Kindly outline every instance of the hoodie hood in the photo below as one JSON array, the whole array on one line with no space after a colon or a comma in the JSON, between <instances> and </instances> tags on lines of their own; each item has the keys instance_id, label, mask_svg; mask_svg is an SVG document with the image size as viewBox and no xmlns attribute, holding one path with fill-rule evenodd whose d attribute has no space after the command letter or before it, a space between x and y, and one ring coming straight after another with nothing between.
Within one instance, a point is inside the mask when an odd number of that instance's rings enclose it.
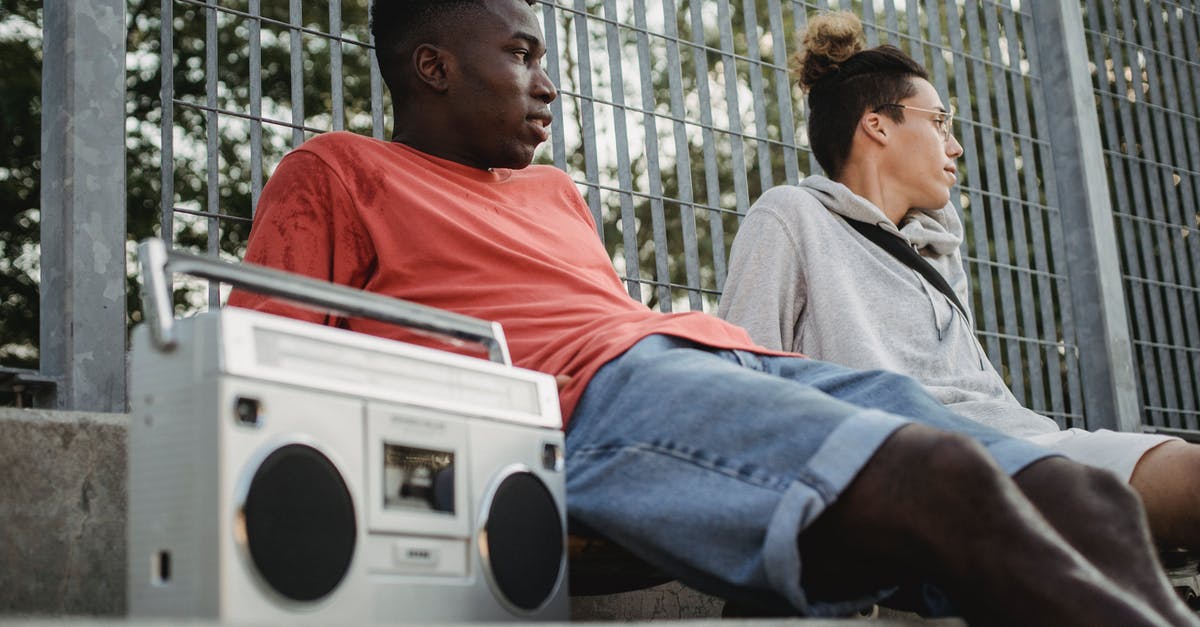
<instances>
[{"instance_id":1,"label":"hoodie hood","mask_svg":"<svg viewBox=\"0 0 1200 627\"><path fill-rule=\"evenodd\" d=\"M882 210L863 197L856 194L844 185L822 176L809 176L801 182L800 186L816 196L827 209L848 219L875 224L888 231L901 236L924 257L937 259L951 255L957 250L963 239L963 227L955 208L950 204L943 208L934 210L912 209L902 219L899 227L891 223Z\"/></svg>"},{"instance_id":2,"label":"hoodie hood","mask_svg":"<svg viewBox=\"0 0 1200 627\"><path fill-rule=\"evenodd\" d=\"M814 196L826 209L847 219L874 224L904 239L940 273L962 303L968 303L970 295L968 280L958 248L963 240L963 225L953 204L937 210L911 209L902 219L899 227L891 223L882 210L865 198L856 194L844 185L822 176L814 175L803 180L798 186ZM940 341L953 318L944 321L933 304L936 297L933 290L927 292L934 311L934 322ZM961 320L968 326L973 326L973 320L968 317ZM981 365L986 358L980 348L979 355Z\"/></svg>"}]
</instances>

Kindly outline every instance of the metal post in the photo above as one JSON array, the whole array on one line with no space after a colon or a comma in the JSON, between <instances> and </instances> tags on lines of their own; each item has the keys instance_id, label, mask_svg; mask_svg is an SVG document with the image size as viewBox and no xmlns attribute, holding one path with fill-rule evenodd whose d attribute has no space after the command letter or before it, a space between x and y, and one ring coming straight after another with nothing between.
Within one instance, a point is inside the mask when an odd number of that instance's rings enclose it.
<instances>
[{"instance_id":1,"label":"metal post","mask_svg":"<svg viewBox=\"0 0 1200 627\"><path fill-rule=\"evenodd\" d=\"M1034 19L1036 42L1041 63L1041 86L1049 122L1050 140L1055 178L1058 182L1058 199L1063 224L1070 289L1075 319L1088 428L1108 428L1123 431L1139 431L1141 422L1121 271L1098 120L1086 50L1082 12L1078 2L1030 2Z\"/></svg>"},{"instance_id":2,"label":"metal post","mask_svg":"<svg viewBox=\"0 0 1200 627\"><path fill-rule=\"evenodd\" d=\"M125 173L124 144L125 0L91 0L87 2L45 2L44 17L42 112L41 307L40 355L42 373L59 381L53 398L41 402L62 409L121 412L126 408L125 337Z\"/></svg>"}]
</instances>

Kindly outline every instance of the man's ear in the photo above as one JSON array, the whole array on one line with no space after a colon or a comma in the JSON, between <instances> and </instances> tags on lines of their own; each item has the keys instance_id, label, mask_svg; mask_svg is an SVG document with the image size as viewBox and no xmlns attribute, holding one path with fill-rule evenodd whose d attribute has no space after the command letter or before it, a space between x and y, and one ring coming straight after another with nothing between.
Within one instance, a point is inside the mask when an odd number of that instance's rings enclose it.
<instances>
[{"instance_id":1,"label":"man's ear","mask_svg":"<svg viewBox=\"0 0 1200 627\"><path fill-rule=\"evenodd\" d=\"M859 126L859 130L866 136L868 140L882 146L887 145L890 141L890 129L886 119L877 112L869 112L860 119Z\"/></svg>"},{"instance_id":2,"label":"man's ear","mask_svg":"<svg viewBox=\"0 0 1200 627\"><path fill-rule=\"evenodd\" d=\"M422 82L428 85L436 92L443 93L447 90L447 51L431 44L419 44L413 52L412 60L416 77Z\"/></svg>"}]
</instances>

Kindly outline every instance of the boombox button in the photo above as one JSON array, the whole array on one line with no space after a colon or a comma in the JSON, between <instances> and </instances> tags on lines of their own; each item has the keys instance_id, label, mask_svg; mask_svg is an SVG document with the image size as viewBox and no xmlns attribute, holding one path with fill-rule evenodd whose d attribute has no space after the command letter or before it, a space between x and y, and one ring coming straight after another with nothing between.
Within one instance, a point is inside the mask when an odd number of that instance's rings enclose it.
<instances>
[{"instance_id":1,"label":"boombox button","mask_svg":"<svg viewBox=\"0 0 1200 627\"><path fill-rule=\"evenodd\" d=\"M396 542L393 546L393 557L397 566L436 566L440 560L440 552L438 548L430 546L414 545L402 542Z\"/></svg>"}]
</instances>

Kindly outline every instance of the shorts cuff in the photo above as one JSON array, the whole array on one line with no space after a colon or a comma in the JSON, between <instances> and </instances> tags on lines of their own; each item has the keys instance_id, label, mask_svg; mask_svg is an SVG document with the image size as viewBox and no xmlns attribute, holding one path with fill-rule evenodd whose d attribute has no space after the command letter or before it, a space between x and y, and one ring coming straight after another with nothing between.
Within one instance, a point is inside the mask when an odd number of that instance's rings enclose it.
<instances>
[{"instance_id":1,"label":"shorts cuff","mask_svg":"<svg viewBox=\"0 0 1200 627\"><path fill-rule=\"evenodd\" d=\"M801 586L801 559L798 546L799 533L811 524L833 503L891 434L909 421L886 412L867 410L849 417L832 433L809 461L801 480L793 483L783 495L771 519L764 543L764 567L771 587L791 603L802 616L843 616L859 610L889 595L893 589L886 589L855 599L810 602Z\"/></svg>"}]
</instances>

